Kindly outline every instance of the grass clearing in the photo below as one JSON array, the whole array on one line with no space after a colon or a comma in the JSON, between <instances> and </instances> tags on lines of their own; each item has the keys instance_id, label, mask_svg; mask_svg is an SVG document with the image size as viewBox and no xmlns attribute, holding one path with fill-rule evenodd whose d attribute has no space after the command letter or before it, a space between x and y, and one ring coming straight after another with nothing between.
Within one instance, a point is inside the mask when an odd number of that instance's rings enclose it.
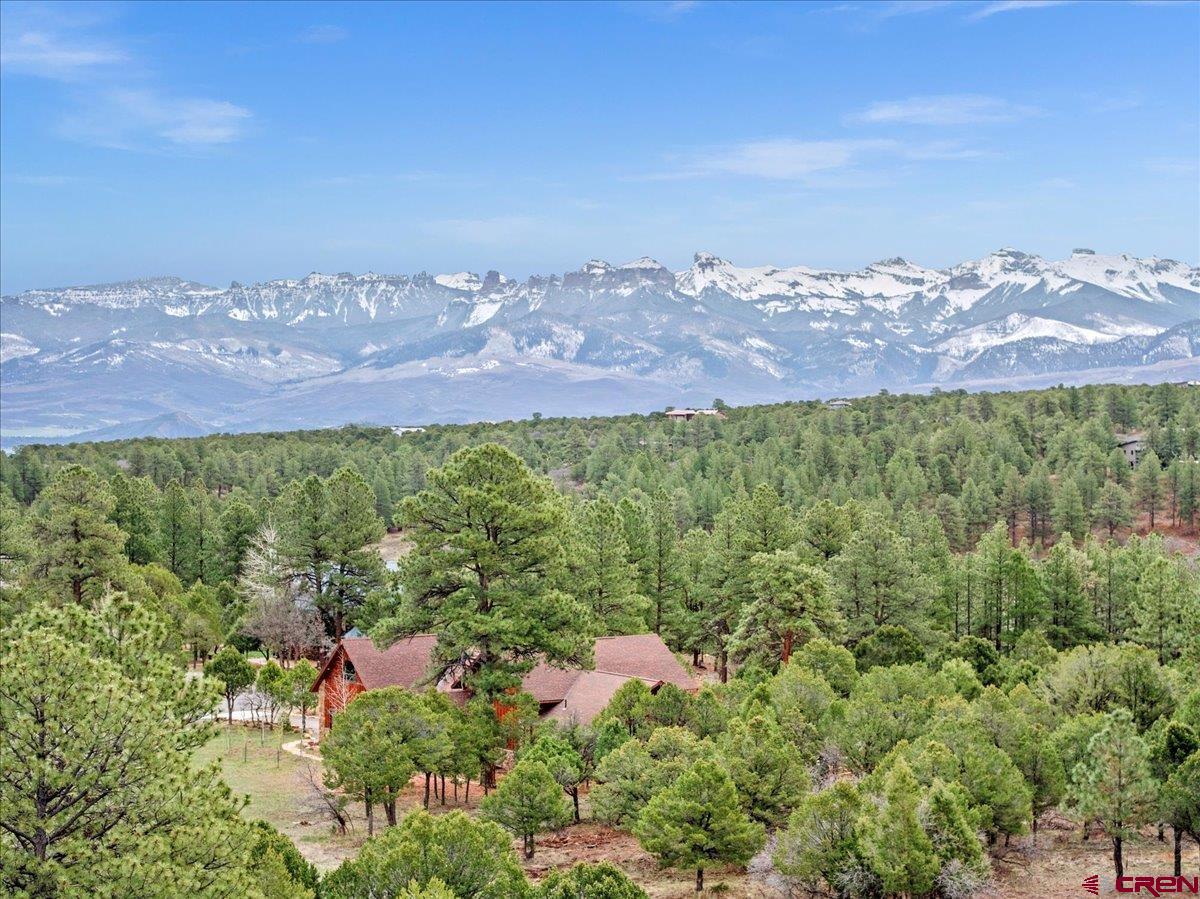
<instances>
[{"instance_id":1,"label":"grass clearing","mask_svg":"<svg viewBox=\"0 0 1200 899\"><path fill-rule=\"evenodd\" d=\"M298 734L292 731L264 731L252 727L223 725L213 739L194 753L193 764L198 767L217 762L223 778L235 794L250 798L242 813L246 818L265 820L290 837L304 856L323 871L333 869L343 860L356 854L366 836L366 823L360 808L350 807L351 829L345 837L336 833L313 802L309 776L310 766L316 771L317 762L297 756L282 749L282 744L297 740Z\"/></svg>"}]
</instances>

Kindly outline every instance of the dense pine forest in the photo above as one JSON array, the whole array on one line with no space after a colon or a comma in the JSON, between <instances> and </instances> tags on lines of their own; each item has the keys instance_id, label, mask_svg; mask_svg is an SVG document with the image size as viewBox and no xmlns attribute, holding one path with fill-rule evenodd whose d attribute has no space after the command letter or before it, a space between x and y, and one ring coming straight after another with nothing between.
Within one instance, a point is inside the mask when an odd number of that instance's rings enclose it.
<instances>
[{"instance_id":1,"label":"dense pine forest","mask_svg":"<svg viewBox=\"0 0 1200 899\"><path fill-rule=\"evenodd\" d=\"M661 415L437 426L400 434L383 427L26 447L0 460L0 771L0 882L15 895L344 897L646 896L618 865L587 864L526 877L508 834L533 858L539 833L578 827L581 814L635 840L666 868L694 872L737 870L765 849L775 889L800 895L965 897L990 888L994 858L1016 839L1035 845L1045 816L1067 816L1082 837L1109 841L1114 875L1125 873L1125 845L1141 838L1170 840L1176 875L1200 854L1200 577L1195 559L1200 501L1200 388L1165 384L986 394L874 395L835 409L817 401L734 408L680 422ZM340 714L323 746L323 794L334 827L344 829L346 803L364 806L373 835L355 856L321 878L281 832L246 817L214 769L188 774L190 758L244 695L256 694L272 727L310 703L315 666L353 628L384 645L414 633L437 633L437 660L460 669L469 704L392 688L369 691ZM631 682L588 727L546 724L516 691L537 660L586 666L595 636L656 632L705 684L697 693ZM418 773L446 806L446 781L488 791L478 809L398 815L396 802ZM387 566L377 548L390 529L401 553ZM470 857L462 869L430 860L438 854Z\"/></svg>"}]
</instances>

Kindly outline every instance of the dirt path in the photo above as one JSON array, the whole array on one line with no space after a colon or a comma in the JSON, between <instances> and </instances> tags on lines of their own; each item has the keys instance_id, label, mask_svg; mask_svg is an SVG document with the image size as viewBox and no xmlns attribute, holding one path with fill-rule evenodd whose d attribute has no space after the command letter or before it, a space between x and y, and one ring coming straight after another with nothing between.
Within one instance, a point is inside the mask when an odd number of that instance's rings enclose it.
<instances>
[{"instance_id":1,"label":"dirt path","mask_svg":"<svg viewBox=\"0 0 1200 899\"><path fill-rule=\"evenodd\" d=\"M323 761L320 755L304 749L304 739L298 739L293 741L285 743L280 746L282 750L298 757L319 762Z\"/></svg>"}]
</instances>

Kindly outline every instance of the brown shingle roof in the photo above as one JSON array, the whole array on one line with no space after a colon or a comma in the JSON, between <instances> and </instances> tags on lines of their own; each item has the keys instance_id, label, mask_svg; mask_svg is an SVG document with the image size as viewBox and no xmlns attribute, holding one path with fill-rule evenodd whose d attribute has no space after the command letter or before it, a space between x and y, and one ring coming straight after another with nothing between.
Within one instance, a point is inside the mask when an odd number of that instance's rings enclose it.
<instances>
[{"instance_id":1,"label":"brown shingle roof","mask_svg":"<svg viewBox=\"0 0 1200 899\"><path fill-rule=\"evenodd\" d=\"M602 637L597 639L595 645L595 671L629 678L638 677L652 684L660 682L673 684L685 690L694 690L697 685L680 664L658 635L648 634ZM552 667L543 663L539 665L525 677L522 687L542 704L562 701L583 672Z\"/></svg>"},{"instance_id":2,"label":"brown shingle roof","mask_svg":"<svg viewBox=\"0 0 1200 899\"><path fill-rule=\"evenodd\" d=\"M410 689L419 689L426 686L423 682L429 672L431 656L437 641L436 635L424 634L403 639L384 650L380 650L369 637L353 638L344 638L340 644L356 671L359 679L367 690L390 686L400 686Z\"/></svg>"},{"instance_id":3,"label":"brown shingle roof","mask_svg":"<svg viewBox=\"0 0 1200 899\"><path fill-rule=\"evenodd\" d=\"M523 689L543 705L558 703L569 698L583 675L590 675L578 688L594 699L618 678L620 682L636 677L650 684L671 683L685 690L693 690L697 685L656 633L598 638L595 644L595 670L564 669L541 663L524 678ZM339 645L354 666L360 681L367 690L397 685L411 689L423 689L437 641L436 635L424 634L402 640L381 651L370 638L344 638ZM332 656L314 685L314 691L325 676L333 660ZM591 674L603 674L611 677L594 679ZM582 692L577 701L584 702Z\"/></svg>"},{"instance_id":4,"label":"brown shingle roof","mask_svg":"<svg viewBox=\"0 0 1200 899\"><path fill-rule=\"evenodd\" d=\"M595 718L608 704L617 690L623 685L634 678L623 675L597 671L576 672L575 681L566 692L565 696L546 713L546 717L565 722L574 722L585 725L591 723ZM642 678L643 682L652 689L661 682Z\"/></svg>"}]
</instances>

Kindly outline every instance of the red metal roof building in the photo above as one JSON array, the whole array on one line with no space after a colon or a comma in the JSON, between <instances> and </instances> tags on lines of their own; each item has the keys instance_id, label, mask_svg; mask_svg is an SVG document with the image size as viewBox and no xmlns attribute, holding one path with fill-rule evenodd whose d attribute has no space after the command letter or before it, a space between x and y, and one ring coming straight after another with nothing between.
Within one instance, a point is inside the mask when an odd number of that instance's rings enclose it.
<instances>
[{"instance_id":1,"label":"red metal roof building","mask_svg":"<svg viewBox=\"0 0 1200 899\"><path fill-rule=\"evenodd\" d=\"M654 691L667 682L691 692L699 686L655 633L597 638L594 649L595 667L587 670L558 668L541 663L526 676L521 687L538 701L542 716L588 724L604 707L622 684L637 677ZM437 636L425 634L402 640L381 651L370 638L343 638L326 663L312 688L318 695L318 718L322 731L331 725L332 716L362 691L395 685L419 691L430 686L426 680ZM465 700L467 692L447 678L436 688Z\"/></svg>"}]
</instances>

